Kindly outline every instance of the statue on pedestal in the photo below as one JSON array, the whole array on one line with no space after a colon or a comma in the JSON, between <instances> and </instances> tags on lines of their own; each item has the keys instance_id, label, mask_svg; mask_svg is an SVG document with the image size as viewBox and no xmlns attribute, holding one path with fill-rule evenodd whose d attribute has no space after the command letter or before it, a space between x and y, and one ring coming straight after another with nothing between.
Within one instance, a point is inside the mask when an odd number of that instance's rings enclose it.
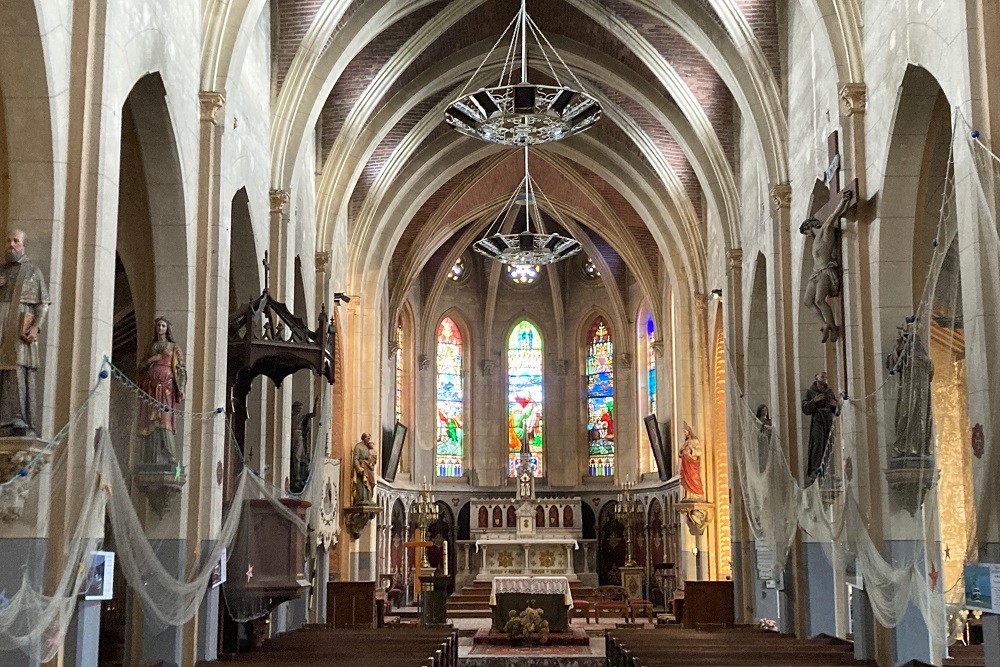
<instances>
[{"instance_id":1,"label":"statue on pedestal","mask_svg":"<svg viewBox=\"0 0 1000 667\"><path fill-rule=\"evenodd\" d=\"M375 505L374 497L375 485L375 469L376 457L374 445L371 441L371 435L363 432L360 442L355 445L353 453L354 483L352 498L352 504L356 506L363 505Z\"/></svg>"},{"instance_id":2,"label":"statue on pedestal","mask_svg":"<svg viewBox=\"0 0 1000 667\"><path fill-rule=\"evenodd\" d=\"M40 359L38 341L39 331L44 323L50 302L46 282L41 270L25 255L26 233L19 229L9 231L6 261L0 269L0 436L35 437L40 429L40 412L35 389L36 375Z\"/></svg>"},{"instance_id":3,"label":"statue on pedestal","mask_svg":"<svg viewBox=\"0 0 1000 667\"><path fill-rule=\"evenodd\" d=\"M177 453L174 439L176 410L183 399L187 377L182 350L174 341L170 322L163 317L157 317L154 324L154 336L151 344L149 357L139 364L138 375L138 386L159 404L146 400L141 401L138 424L139 434L142 439L142 463L177 465Z\"/></svg>"},{"instance_id":4,"label":"statue on pedestal","mask_svg":"<svg viewBox=\"0 0 1000 667\"><path fill-rule=\"evenodd\" d=\"M934 372L933 364L916 324L916 317L910 317L898 331L896 347L886 360L887 369L899 380L895 414L895 430L896 438L892 448L893 459L908 457L930 457L933 433L931 388Z\"/></svg>"},{"instance_id":5,"label":"statue on pedestal","mask_svg":"<svg viewBox=\"0 0 1000 667\"><path fill-rule=\"evenodd\" d=\"M690 426L685 422L683 426L684 441L680 451L680 482L686 493L686 497L701 498L705 497L701 471L701 449L700 442Z\"/></svg>"},{"instance_id":6,"label":"statue on pedestal","mask_svg":"<svg viewBox=\"0 0 1000 667\"><path fill-rule=\"evenodd\" d=\"M823 371L814 376L814 381L807 391L801 407L803 413L812 417L810 427L807 475L812 479L824 476L832 445L833 425L834 416L839 414L840 404L833 391L827 383L827 373Z\"/></svg>"},{"instance_id":7,"label":"statue on pedestal","mask_svg":"<svg viewBox=\"0 0 1000 667\"><path fill-rule=\"evenodd\" d=\"M316 405L314 404L312 412L302 414L303 404L299 401L294 401L291 407L291 452L292 474L292 486L296 492L301 491L309 475L310 447L311 433L310 424L316 413Z\"/></svg>"}]
</instances>

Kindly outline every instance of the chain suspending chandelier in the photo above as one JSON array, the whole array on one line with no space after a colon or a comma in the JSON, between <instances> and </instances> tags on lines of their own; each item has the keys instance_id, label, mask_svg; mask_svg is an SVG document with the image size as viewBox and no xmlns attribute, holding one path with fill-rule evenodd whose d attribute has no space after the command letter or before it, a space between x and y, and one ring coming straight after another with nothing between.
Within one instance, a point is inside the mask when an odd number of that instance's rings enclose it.
<instances>
[{"instance_id":1,"label":"chain suspending chandelier","mask_svg":"<svg viewBox=\"0 0 1000 667\"><path fill-rule=\"evenodd\" d=\"M456 100L449 105L445 112L446 121L460 132L493 143L514 146L536 145L560 140L585 130L600 118L602 111L600 103L586 91L583 85L558 54L526 10L526 0L522 0L520 10L488 53ZM511 37L498 85L466 94L469 87L509 32ZM556 85L536 85L529 82L527 49L529 31L536 42ZM576 88L564 85L552 63L556 59L572 79ZM520 52L520 83L514 83L516 53Z\"/></svg>"},{"instance_id":2,"label":"chain suspending chandelier","mask_svg":"<svg viewBox=\"0 0 1000 667\"><path fill-rule=\"evenodd\" d=\"M528 160L528 147L524 147L524 177L518 187L501 210L483 238L473 243L473 249L484 256L516 267L551 264L570 257L581 249L580 242L556 233L544 233L540 224L542 219L537 203L536 193L546 197L538 188L530 174ZM515 203L522 204L525 214L525 229L518 233L502 233L501 227L506 214ZM534 217L537 231L532 230L532 217ZM558 215L554 206L549 202L554 215Z\"/></svg>"}]
</instances>

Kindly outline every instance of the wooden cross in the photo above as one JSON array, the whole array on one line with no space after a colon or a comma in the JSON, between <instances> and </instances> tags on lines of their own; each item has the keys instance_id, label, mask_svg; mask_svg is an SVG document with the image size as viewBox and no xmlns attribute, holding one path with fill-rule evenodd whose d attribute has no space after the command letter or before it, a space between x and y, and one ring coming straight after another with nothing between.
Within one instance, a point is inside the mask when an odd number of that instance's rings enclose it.
<instances>
[{"instance_id":1,"label":"wooden cross","mask_svg":"<svg viewBox=\"0 0 1000 667\"><path fill-rule=\"evenodd\" d=\"M823 172L822 182L828 193L828 198L825 204L816 209L815 191L809 207L813 218L823 221L836 211L846 193L850 193L850 206L856 206L858 199L858 178L851 179L842 189L841 184L842 158L839 145L839 132L835 130L828 138L828 168ZM846 321L844 304L842 235L838 224L836 231L836 259L839 267L840 293L840 326L843 327ZM846 396L847 370L846 337L841 335L843 373L840 384L840 389Z\"/></svg>"},{"instance_id":2,"label":"wooden cross","mask_svg":"<svg viewBox=\"0 0 1000 667\"><path fill-rule=\"evenodd\" d=\"M848 192L852 193L852 206L857 203L858 182L856 178L849 181L845 187L841 188L841 173L842 159L839 149L839 132L835 130L828 138L828 154L829 162L822 179L823 185L828 189L828 200L821 208L815 208L815 193L810 205L810 210L814 218L823 219L830 215L837 208L844 193Z\"/></svg>"},{"instance_id":3,"label":"wooden cross","mask_svg":"<svg viewBox=\"0 0 1000 667\"><path fill-rule=\"evenodd\" d=\"M264 252L264 257L262 261L264 272L264 287L266 291L269 286L269 273L270 267L269 258L269 254L266 249Z\"/></svg>"}]
</instances>

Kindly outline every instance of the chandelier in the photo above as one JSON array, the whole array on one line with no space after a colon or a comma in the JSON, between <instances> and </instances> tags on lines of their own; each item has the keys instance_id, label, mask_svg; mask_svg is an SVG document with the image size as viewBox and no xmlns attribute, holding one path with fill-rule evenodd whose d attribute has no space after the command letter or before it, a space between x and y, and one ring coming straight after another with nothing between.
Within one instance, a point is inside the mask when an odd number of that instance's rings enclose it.
<instances>
[{"instance_id":1,"label":"chandelier","mask_svg":"<svg viewBox=\"0 0 1000 667\"><path fill-rule=\"evenodd\" d=\"M542 218L537 205L536 191L544 197L529 173L527 145L524 149L524 169L525 175L518 187L498 214L495 221L496 231L492 234L493 224L487 231L487 235L475 242L472 247L477 252L487 257L515 267L531 267L556 263L573 255L581 249L580 243L574 239L554 233L544 233L539 224ZM525 212L525 229L518 233L502 233L500 227L507 211L516 203L521 204ZM532 217L535 217L537 231L532 231ZM550 207L556 216L555 207Z\"/></svg>"},{"instance_id":2,"label":"chandelier","mask_svg":"<svg viewBox=\"0 0 1000 667\"><path fill-rule=\"evenodd\" d=\"M515 146L537 145L559 140L586 130L600 118L602 111L600 103L588 93L526 11L526 0L522 0L520 9L479 66L456 100L449 105L445 112L446 122L462 133L496 144ZM467 94L466 90L510 31L511 37L498 85ZM536 42L556 85L535 85L528 81L527 43L529 31ZM552 64L553 59L557 60L575 83L576 88L564 85ZM520 52L520 83L514 83L516 54Z\"/></svg>"}]
</instances>

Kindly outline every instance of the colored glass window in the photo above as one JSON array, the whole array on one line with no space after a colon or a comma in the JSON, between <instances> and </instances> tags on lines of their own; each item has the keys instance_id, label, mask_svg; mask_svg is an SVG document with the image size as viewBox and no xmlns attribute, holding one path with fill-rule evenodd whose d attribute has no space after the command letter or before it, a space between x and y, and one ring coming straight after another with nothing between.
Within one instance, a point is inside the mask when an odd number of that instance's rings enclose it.
<instances>
[{"instance_id":1,"label":"colored glass window","mask_svg":"<svg viewBox=\"0 0 1000 667\"><path fill-rule=\"evenodd\" d=\"M395 385L395 420L401 423L402 411L403 362L403 356L402 352L403 342L403 329L402 320L397 320L396 331L396 346L394 355Z\"/></svg>"},{"instance_id":2,"label":"colored glass window","mask_svg":"<svg viewBox=\"0 0 1000 667\"><path fill-rule=\"evenodd\" d=\"M507 351L508 371L508 440L509 444L508 475L513 478L519 460L522 442L526 442L536 478L543 476L543 370L542 366L543 354L542 340L538 329L528 321L522 320L513 329L508 339Z\"/></svg>"},{"instance_id":3,"label":"colored glass window","mask_svg":"<svg viewBox=\"0 0 1000 667\"><path fill-rule=\"evenodd\" d=\"M463 374L463 343L461 333L452 318L444 318L439 325L437 335L436 372L436 403L438 422L436 444L436 471L438 476L447 477L457 477L462 475L464 403Z\"/></svg>"},{"instance_id":4,"label":"colored glass window","mask_svg":"<svg viewBox=\"0 0 1000 667\"><path fill-rule=\"evenodd\" d=\"M594 476L610 476L614 474L614 370L613 366L614 350L612 338L604 319L599 317L592 324L589 332L586 362L589 469L590 474Z\"/></svg>"}]
</instances>

